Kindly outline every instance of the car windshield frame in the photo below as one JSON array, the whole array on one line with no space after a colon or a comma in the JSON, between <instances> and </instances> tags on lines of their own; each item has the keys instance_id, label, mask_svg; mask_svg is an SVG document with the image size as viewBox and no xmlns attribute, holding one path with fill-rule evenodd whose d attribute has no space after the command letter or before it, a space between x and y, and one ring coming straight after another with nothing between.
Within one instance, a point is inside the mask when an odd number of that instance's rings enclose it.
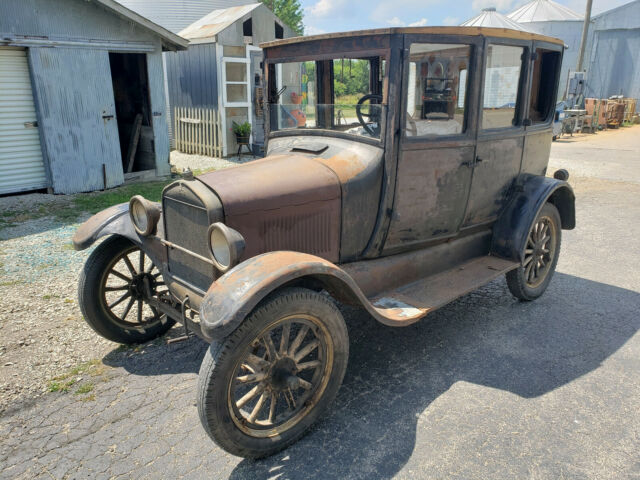
<instances>
[{"instance_id":1,"label":"car windshield frame","mask_svg":"<svg viewBox=\"0 0 640 480\"><path fill-rule=\"evenodd\" d=\"M335 42L321 41L308 45L299 45L306 48L296 48L294 52L289 52L285 49L266 56L264 65L268 92L265 113L265 127L268 138L275 138L293 136L328 136L342 138L380 146L385 142L389 111L388 104L389 64L392 50L386 45L375 48L351 48L335 46ZM282 105L278 94L277 65L298 62L315 62L317 73L324 78L316 82L315 96L317 100L314 106L319 107L326 106L332 109L332 123L335 119L333 107L336 105L334 87L335 73L331 67L328 73L323 73L320 64L328 65L328 62L347 60L370 60L375 58L380 59L375 67L379 83L373 87L369 82L369 87L373 92L382 96L382 100L379 104L380 132L377 137L373 136L351 133L334 128L310 127L301 127L273 128L278 116L272 112ZM328 93L325 85L331 85ZM321 48L317 48L319 43L323 44ZM324 93L321 85L324 81ZM319 50L323 53L312 53ZM267 48L266 53L272 53Z\"/></svg>"}]
</instances>

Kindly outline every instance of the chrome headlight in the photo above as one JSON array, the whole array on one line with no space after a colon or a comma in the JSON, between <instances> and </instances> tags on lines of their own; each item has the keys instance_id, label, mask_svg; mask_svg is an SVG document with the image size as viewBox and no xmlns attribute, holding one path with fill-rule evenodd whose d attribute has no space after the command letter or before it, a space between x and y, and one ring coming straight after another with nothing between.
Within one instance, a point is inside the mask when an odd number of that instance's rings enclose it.
<instances>
[{"instance_id":1,"label":"chrome headlight","mask_svg":"<svg viewBox=\"0 0 640 480\"><path fill-rule=\"evenodd\" d=\"M222 223L218 222L211 225L208 230L208 240L210 253L213 261L217 269L222 272L225 272L237 264L244 251L245 245L244 239L240 233L228 227Z\"/></svg>"},{"instance_id":2,"label":"chrome headlight","mask_svg":"<svg viewBox=\"0 0 640 480\"><path fill-rule=\"evenodd\" d=\"M160 215L160 209L158 205L145 199L144 197L137 195L132 197L129 203L129 210L130 218L137 233L143 236L147 236L155 233Z\"/></svg>"}]
</instances>

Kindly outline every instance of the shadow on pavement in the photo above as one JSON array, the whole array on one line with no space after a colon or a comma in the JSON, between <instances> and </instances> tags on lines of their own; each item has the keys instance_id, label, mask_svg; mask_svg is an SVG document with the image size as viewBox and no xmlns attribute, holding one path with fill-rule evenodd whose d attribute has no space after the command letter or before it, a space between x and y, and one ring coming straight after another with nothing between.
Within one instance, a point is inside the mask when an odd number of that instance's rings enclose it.
<instances>
[{"instance_id":1,"label":"shadow on pavement","mask_svg":"<svg viewBox=\"0 0 640 480\"><path fill-rule=\"evenodd\" d=\"M415 446L418 417L435 400L457 382L462 381L507 391L525 398L539 397L596 369L632 337L640 327L638 312L640 293L572 276L557 273L548 292L534 303L515 302L501 279L441 309L422 322L405 328L395 329L378 324L362 311L349 307L343 308L350 330L350 359L343 385L332 408L310 433L284 452L259 461L241 460L232 473L231 478L343 478L347 476L391 479L411 457ZM195 339L172 346L157 346L147 352L134 353L120 362L105 356L105 363L120 365L134 374L149 375L183 372L197 372L207 344ZM203 453L220 455L212 443Z\"/></svg>"}]
</instances>

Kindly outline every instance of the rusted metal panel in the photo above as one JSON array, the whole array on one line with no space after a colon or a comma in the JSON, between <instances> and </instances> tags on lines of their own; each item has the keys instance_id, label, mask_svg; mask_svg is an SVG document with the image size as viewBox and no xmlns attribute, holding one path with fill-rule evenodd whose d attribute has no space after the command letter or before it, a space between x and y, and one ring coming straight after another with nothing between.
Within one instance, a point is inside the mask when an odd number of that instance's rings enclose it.
<instances>
[{"instance_id":1,"label":"rusted metal panel","mask_svg":"<svg viewBox=\"0 0 640 480\"><path fill-rule=\"evenodd\" d=\"M488 139L479 140L476 152L477 159L474 170L464 225L466 227L489 222L496 220L509 199L510 190L519 172L522 158L524 139L524 131L510 138L500 138L502 135L495 135Z\"/></svg>"},{"instance_id":2,"label":"rusted metal panel","mask_svg":"<svg viewBox=\"0 0 640 480\"><path fill-rule=\"evenodd\" d=\"M301 136L292 136L270 140L268 150L269 155L282 155L306 151L310 157L330 168L339 179L342 193L341 233L340 242L340 261L344 262L356 260L365 249L371 237L377 215L377 207L379 203L384 162L383 157L384 151L381 147L363 144L343 139L319 136L312 139Z\"/></svg>"},{"instance_id":3,"label":"rusted metal panel","mask_svg":"<svg viewBox=\"0 0 640 480\"><path fill-rule=\"evenodd\" d=\"M524 143L524 149L522 161L521 173L527 173L544 176L546 173L551 147L553 132L548 129L538 133L528 133L525 138Z\"/></svg>"},{"instance_id":4,"label":"rusted metal panel","mask_svg":"<svg viewBox=\"0 0 640 480\"><path fill-rule=\"evenodd\" d=\"M451 148L435 148L428 150L410 150L401 152L399 161L394 210L384 251L392 251L399 248L405 248L409 245L426 241L436 237L456 235L464 215L468 191L471 181L472 163L474 156L474 146Z\"/></svg>"},{"instance_id":5,"label":"rusted metal panel","mask_svg":"<svg viewBox=\"0 0 640 480\"><path fill-rule=\"evenodd\" d=\"M83 49L69 49L31 48L29 53L41 127L51 175L51 185L55 193L77 193L113 187L122 184L124 180L112 83L111 79L108 52Z\"/></svg>"},{"instance_id":6,"label":"rusted metal panel","mask_svg":"<svg viewBox=\"0 0 640 480\"><path fill-rule=\"evenodd\" d=\"M273 248L277 250L296 247L312 248L308 253L314 253L335 262L339 261L340 225L340 204L341 194L340 185L334 173L327 167L307 157L298 155L283 155L270 157L237 167L209 173L199 177L200 181L213 189L221 200L225 216L225 223L242 234L246 242L245 259Z\"/></svg>"}]
</instances>

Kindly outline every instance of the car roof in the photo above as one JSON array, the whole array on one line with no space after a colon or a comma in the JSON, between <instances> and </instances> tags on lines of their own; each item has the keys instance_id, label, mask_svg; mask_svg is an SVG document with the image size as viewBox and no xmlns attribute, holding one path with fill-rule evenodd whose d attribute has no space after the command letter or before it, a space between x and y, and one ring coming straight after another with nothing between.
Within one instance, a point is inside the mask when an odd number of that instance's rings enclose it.
<instances>
[{"instance_id":1,"label":"car roof","mask_svg":"<svg viewBox=\"0 0 640 480\"><path fill-rule=\"evenodd\" d=\"M277 46L302 43L328 39L374 35L409 34L422 34L447 35L496 37L501 38L524 40L534 40L562 45L564 45L563 41L557 38L546 36L531 32L502 28L480 27L444 27L420 27L386 28L324 34L296 37L267 42L260 44L260 48L268 48Z\"/></svg>"}]
</instances>

